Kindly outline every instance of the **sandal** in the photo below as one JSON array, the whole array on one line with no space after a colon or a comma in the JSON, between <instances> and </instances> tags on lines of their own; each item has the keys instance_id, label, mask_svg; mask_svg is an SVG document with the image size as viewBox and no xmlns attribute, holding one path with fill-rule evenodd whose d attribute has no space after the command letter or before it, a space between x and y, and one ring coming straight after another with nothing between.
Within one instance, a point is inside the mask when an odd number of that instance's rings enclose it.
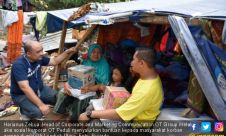
<instances>
[{"instance_id":1,"label":"sandal","mask_svg":"<svg viewBox=\"0 0 226 136\"><path fill-rule=\"evenodd\" d=\"M11 102L7 102L0 105L0 111L3 111L7 108L15 104L14 103L13 101L9 101Z\"/></svg>"},{"instance_id":2,"label":"sandal","mask_svg":"<svg viewBox=\"0 0 226 136\"><path fill-rule=\"evenodd\" d=\"M3 117L15 114L18 109L18 107L14 106L12 106L10 107L5 110L1 112L0 113L0 117Z\"/></svg>"}]
</instances>

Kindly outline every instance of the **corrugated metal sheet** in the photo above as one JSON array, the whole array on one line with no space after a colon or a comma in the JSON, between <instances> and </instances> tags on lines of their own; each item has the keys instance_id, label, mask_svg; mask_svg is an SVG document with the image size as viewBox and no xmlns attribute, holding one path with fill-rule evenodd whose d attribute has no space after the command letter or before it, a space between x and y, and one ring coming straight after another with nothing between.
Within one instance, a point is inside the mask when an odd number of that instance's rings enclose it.
<instances>
[{"instance_id":1,"label":"corrugated metal sheet","mask_svg":"<svg viewBox=\"0 0 226 136\"><path fill-rule=\"evenodd\" d=\"M62 31L59 31L59 32L47 34L47 36L40 40L40 42L42 45L44 49L44 51L50 51L48 50L58 49L60 44L61 35ZM72 29L68 29L67 31L66 38L67 39L72 39Z\"/></svg>"}]
</instances>

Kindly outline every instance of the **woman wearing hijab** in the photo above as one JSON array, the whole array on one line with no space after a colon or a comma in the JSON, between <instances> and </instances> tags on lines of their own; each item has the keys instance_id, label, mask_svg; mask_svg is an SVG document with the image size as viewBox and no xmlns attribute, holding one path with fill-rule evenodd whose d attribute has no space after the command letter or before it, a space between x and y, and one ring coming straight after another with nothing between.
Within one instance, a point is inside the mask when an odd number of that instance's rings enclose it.
<instances>
[{"instance_id":1,"label":"woman wearing hijab","mask_svg":"<svg viewBox=\"0 0 226 136\"><path fill-rule=\"evenodd\" d=\"M78 116L84 111L89 104L91 97L87 98L83 100L80 100L71 96L70 90L69 92L70 87L67 82L66 84L65 82L64 93L60 92L59 92L57 100L57 102L54 108L54 112L62 114L65 114L68 110L69 109L69 116L70 121L76 121L78 120ZM104 57L102 55L102 51L101 47L97 44L93 44L89 47L88 54L88 59L83 61L82 64L87 66L91 66L95 68L95 82L98 84L102 84L107 85L109 81L110 77L110 68L108 63ZM70 110L69 108L67 107L70 107Z\"/></svg>"},{"instance_id":2,"label":"woman wearing hijab","mask_svg":"<svg viewBox=\"0 0 226 136\"><path fill-rule=\"evenodd\" d=\"M97 44L93 44L89 47L88 54L88 59L83 61L82 64L87 66L91 66L95 68L96 72L95 75L95 79L97 84L103 84L107 85L108 81L109 83L110 73L110 68L108 63L105 58L101 55L102 51L101 47Z\"/></svg>"}]
</instances>

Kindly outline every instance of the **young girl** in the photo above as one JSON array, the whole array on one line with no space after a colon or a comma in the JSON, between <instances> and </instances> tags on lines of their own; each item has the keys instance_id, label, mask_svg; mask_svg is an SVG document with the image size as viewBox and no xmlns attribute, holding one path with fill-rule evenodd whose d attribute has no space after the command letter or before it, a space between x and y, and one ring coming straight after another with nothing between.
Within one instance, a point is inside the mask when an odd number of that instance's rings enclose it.
<instances>
[{"instance_id":1,"label":"young girl","mask_svg":"<svg viewBox=\"0 0 226 136\"><path fill-rule=\"evenodd\" d=\"M128 70L126 66L118 65L113 68L111 80L109 84L108 84L109 86L124 87L125 84L124 84L127 79L128 74ZM98 84L96 85L90 86L86 86L81 88L81 92L84 93L95 91L97 91L104 92L104 91L106 87L106 86L102 84Z\"/></svg>"},{"instance_id":2,"label":"young girl","mask_svg":"<svg viewBox=\"0 0 226 136\"><path fill-rule=\"evenodd\" d=\"M109 82L111 83L106 85L117 86L123 87L126 79L127 79L127 68L124 66L117 66L113 68L111 81ZM74 98L72 99L76 101L74 102L73 103L73 104L69 114L71 114L70 117L70 121L74 121L78 120L78 115L83 112L83 109L86 108L88 110L93 110L93 107L90 105L88 105L90 100L90 98L89 98L82 100L79 103L77 99ZM81 88L81 93L93 92L97 92L97 91L101 93L105 91L106 86L102 84L99 84L91 86L86 86ZM71 89L70 85L67 83L65 83L64 89L69 90ZM99 96L100 96L98 92L97 94ZM67 95L71 96L71 94L69 94ZM70 91L66 91L68 92L70 93ZM79 105L79 109L78 107Z\"/></svg>"}]
</instances>

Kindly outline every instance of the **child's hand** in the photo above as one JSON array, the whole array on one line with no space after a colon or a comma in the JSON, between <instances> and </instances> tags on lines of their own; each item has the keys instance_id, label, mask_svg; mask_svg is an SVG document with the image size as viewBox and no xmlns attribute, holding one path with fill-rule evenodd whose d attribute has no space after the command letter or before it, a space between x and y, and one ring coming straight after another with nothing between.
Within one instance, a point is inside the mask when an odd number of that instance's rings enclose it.
<instances>
[{"instance_id":1,"label":"child's hand","mask_svg":"<svg viewBox=\"0 0 226 136\"><path fill-rule=\"evenodd\" d=\"M99 87L99 91L104 92L106 88L106 86L104 85L100 85Z\"/></svg>"},{"instance_id":2,"label":"child's hand","mask_svg":"<svg viewBox=\"0 0 226 136\"><path fill-rule=\"evenodd\" d=\"M88 86L83 87L81 89L81 93L86 93L90 91L88 90L90 90Z\"/></svg>"}]
</instances>

